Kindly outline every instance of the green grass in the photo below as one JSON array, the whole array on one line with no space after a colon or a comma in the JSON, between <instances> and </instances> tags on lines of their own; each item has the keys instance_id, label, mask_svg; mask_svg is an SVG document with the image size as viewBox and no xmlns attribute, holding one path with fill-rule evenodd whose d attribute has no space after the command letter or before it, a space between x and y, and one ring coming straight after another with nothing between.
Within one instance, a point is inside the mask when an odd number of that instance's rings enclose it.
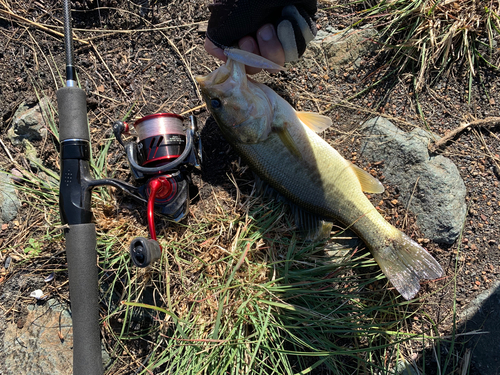
<instances>
[{"instance_id":1,"label":"green grass","mask_svg":"<svg viewBox=\"0 0 500 375\"><path fill-rule=\"evenodd\" d=\"M452 349L444 356L437 350L436 358L444 373L451 373L457 367L460 356L454 337L440 339L441 323L425 313L425 299L407 302L393 292L368 252L354 249L331 248L328 253L323 250L324 244L303 243L296 235L289 215L284 205L254 196L241 194L238 205L230 198L214 194L208 210L193 204L189 218L178 225L160 219L158 238L164 251L160 262L145 270L132 267L128 252L129 242L136 236L149 236L144 222L120 208L123 198L105 187L93 191L93 210L97 227L97 244L101 299L101 322L103 342L112 360L107 369L108 374L150 373L161 374L354 374L391 374L400 359L410 360L412 351L425 355L424 348L444 346ZM6 247L5 252L15 251L23 258L22 266L26 268L44 258L53 272L65 273L64 242L59 216L57 184L30 171L23 171L24 179L19 188L27 205L44 224L37 229L43 235L30 242L28 235L19 243ZM108 177L107 157L114 139L104 137L99 148L94 148L91 165L95 178ZM54 152L57 145L56 109L53 105L46 115L53 138ZM57 182L58 173L39 166ZM31 271L43 273L46 267Z\"/></svg>"},{"instance_id":2,"label":"green grass","mask_svg":"<svg viewBox=\"0 0 500 375\"><path fill-rule=\"evenodd\" d=\"M148 270L131 269L125 251L112 251L113 245L101 248L101 265L106 275L100 284L110 284L106 296L108 307L106 322L111 326L121 323L114 329L106 330L116 356L125 356L127 341L132 347L145 347L145 354L129 365L140 373L185 374L263 373L268 374L317 373L334 374L390 372L410 341L429 341L433 332L414 334L408 330L407 321L418 314L419 304L411 304L387 291L385 280L368 253L362 252L349 259L326 255L318 244L302 244L291 231L283 206L275 204L264 205L260 199L246 197L246 214L228 213L182 227L171 227L165 231L162 243L165 253L161 263Z\"/></svg>"},{"instance_id":3,"label":"green grass","mask_svg":"<svg viewBox=\"0 0 500 375\"><path fill-rule=\"evenodd\" d=\"M406 302L393 292L368 252L331 246L324 252L324 244L304 243L295 233L290 215L282 204L241 193L237 207L231 197L214 194L210 210L193 205L188 220L177 225L160 219L158 236L164 252L160 262L149 268L139 269L132 266L128 252L129 242L136 236L148 236L146 226L139 220L120 213L121 197L103 187L93 192L99 258L101 301L101 322L103 341L111 359L108 374L134 373L179 374L312 374L392 373L398 361L433 344L449 347L455 339L439 339L441 323L432 321L421 301ZM23 267L42 258L49 259L52 272L65 272L64 261L54 257L64 246L57 208L57 185L28 172L22 188L26 203L47 220L40 240L19 247L19 253L24 253ZM107 176L106 158L112 139L105 139L99 149L95 149L92 164L94 176ZM455 369L458 356L453 346L449 354L438 359L444 369ZM420 323L417 332L414 324L416 317Z\"/></svg>"}]
</instances>

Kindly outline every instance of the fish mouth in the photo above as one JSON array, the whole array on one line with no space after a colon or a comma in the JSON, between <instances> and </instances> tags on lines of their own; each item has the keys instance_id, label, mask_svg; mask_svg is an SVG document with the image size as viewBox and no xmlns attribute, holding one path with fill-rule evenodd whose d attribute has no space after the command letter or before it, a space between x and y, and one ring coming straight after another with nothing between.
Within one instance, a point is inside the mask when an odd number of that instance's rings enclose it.
<instances>
[{"instance_id":1,"label":"fish mouth","mask_svg":"<svg viewBox=\"0 0 500 375\"><path fill-rule=\"evenodd\" d=\"M227 68L225 64L214 71L205 76L196 76L195 78L198 83L202 87L207 87L224 83L228 80L231 74L231 72Z\"/></svg>"},{"instance_id":2,"label":"fish mouth","mask_svg":"<svg viewBox=\"0 0 500 375\"><path fill-rule=\"evenodd\" d=\"M228 59L226 63L207 75L205 76L196 76L195 78L198 83L202 88L209 87L216 85L224 84L226 82L232 77L234 81L243 83L244 82L242 78L246 77L246 75L243 64L240 64L230 59ZM240 68L243 67L243 70Z\"/></svg>"}]
</instances>

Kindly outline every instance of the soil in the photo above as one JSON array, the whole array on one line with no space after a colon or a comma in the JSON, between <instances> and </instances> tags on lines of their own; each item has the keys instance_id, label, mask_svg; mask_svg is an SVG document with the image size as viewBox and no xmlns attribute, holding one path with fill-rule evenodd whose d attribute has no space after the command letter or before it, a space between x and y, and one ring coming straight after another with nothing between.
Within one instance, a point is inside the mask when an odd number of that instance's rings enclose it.
<instances>
[{"instance_id":1,"label":"soil","mask_svg":"<svg viewBox=\"0 0 500 375\"><path fill-rule=\"evenodd\" d=\"M112 122L127 116L130 122L151 113L166 112L196 116L201 129L205 158L201 175L194 178L200 189L199 204L210 210L210 204L204 200L212 189L223 191L235 198L233 186L225 174L237 159L204 108L194 76L207 74L221 63L207 54L203 46L209 1L158 1L149 9L144 1L100 0L81 0L73 3L75 46L74 53L81 86L86 92L93 147L98 150L111 135ZM406 131L418 125L443 137L464 122L498 115L500 107L500 79L498 73L486 67L480 68L470 87L464 66L456 66L446 78L442 78L419 93L414 93L411 75L407 73L353 98L358 93L380 78L384 67L383 57L375 53L363 58L358 67L348 66L332 72L321 62L307 69L297 65L287 71L276 74L259 73L255 78L266 83L300 110L314 110L331 117L336 125L323 135L346 158L364 167L369 164L358 155L357 127L364 121L382 114ZM497 126L477 126L458 135L440 152L456 164L466 185L468 212L462 236L453 246L443 246L424 239L403 205L392 203L396 198L395 187L386 186L386 193L377 203L390 221L415 238L420 239L446 270L446 278L423 286L425 291L434 288L439 290L427 298L428 312L436 321L443 321L441 334L449 334L453 324L450 314L454 299L453 278L456 272L456 300L458 313L497 280L500 269L500 230L498 216L500 209L500 141ZM63 40L61 36L62 14L61 5L56 1L34 2L19 0L15 2L3 2L0 9L0 140L0 167L4 170L31 168L20 145L13 145L6 136L16 110L21 103L35 104L43 93L56 104L55 91L63 85L64 57ZM34 264L14 260L8 270L0 266L0 294L3 306L2 321L21 321L26 312L28 287L24 287L12 294L20 274L34 276L33 280L24 284L38 284L64 250L54 245ZM37 227L45 218L25 202L16 220L0 228L1 266L9 255L7 249L20 245L28 239L44 235ZM317 26L340 28L349 24L350 9L332 9L321 3ZM46 168L58 172L57 140L50 138L34 143ZM113 168L114 177L129 179L128 165L118 144L114 142L109 151L108 163ZM60 290L62 300L67 298L67 288ZM474 365L469 373L480 373ZM58 273L55 277L64 280L66 276ZM12 299L4 300L7 292ZM410 217L404 223L401 217Z\"/></svg>"}]
</instances>

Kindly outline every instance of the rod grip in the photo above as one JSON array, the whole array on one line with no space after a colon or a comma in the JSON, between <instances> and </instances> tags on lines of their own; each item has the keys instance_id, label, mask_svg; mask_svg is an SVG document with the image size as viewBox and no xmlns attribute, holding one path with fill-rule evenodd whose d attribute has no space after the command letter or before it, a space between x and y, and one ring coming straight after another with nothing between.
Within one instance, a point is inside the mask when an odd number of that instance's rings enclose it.
<instances>
[{"instance_id":1,"label":"rod grip","mask_svg":"<svg viewBox=\"0 0 500 375\"><path fill-rule=\"evenodd\" d=\"M81 139L90 141L89 131L87 117L87 110L86 95L85 91L77 87L73 86L74 87L63 87L57 91L57 96L59 119L60 142L70 139Z\"/></svg>"},{"instance_id":2,"label":"rod grip","mask_svg":"<svg viewBox=\"0 0 500 375\"><path fill-rule=\"evenodd\" d=\"M99 309L98 276L96 242L95 223L71 225L65 231L67 260L68 266L71 308L73 323L73 375L103 375L103 369L99 321Z\"/></svg>"}]
</instances>

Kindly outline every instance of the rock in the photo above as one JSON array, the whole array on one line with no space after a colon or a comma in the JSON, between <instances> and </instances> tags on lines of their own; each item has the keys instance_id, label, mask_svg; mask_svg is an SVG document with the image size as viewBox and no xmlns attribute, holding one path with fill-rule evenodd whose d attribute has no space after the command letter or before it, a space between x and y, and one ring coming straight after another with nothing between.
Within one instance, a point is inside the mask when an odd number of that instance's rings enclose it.
<instances>
[{"instance_id":1,"label":"rock","mask_svg":"<svg viewBox=\"0 0 500 375\"><path fill-rule=\"evenodd\" d=\"M19 209L21 205L16 193L13 183L9 175L4 172L0 171L0 223L7 222L14 220L17 215Z\"/></svg>"},{"instance_id":2,"label":"rock","mask_svg":"<svg viewBox=\"0 0 500 375\"><path fill-rule=\"evenodd\" d=\"M72 374L72 348L73 342L71 317L69 311L54 298L41 305L32 305L28 306L29 314L19 323L7 323L3 339L3 366L9 371L5 373L38 375L45 374Z\"/></svg>"},{"instance_id":3,"label":"rock","mask_svg":"<svg viewBox=\"0 0 500 375\"><path fill-rule=\"evenodd\" d=\"M327 29L330 32L318 31L316 38L309 44L302 58L295 63L309 68L315 65L315 59L321 63L326 58L330 69L337 70L344 65L353 64L361 61L360 57L368 54L378 49L378 46L373 39L377 36L377 31L369 25L359 29L335 30L331 28Z\"/></svg>"},{"instance_id":4,"label":"rock","mask_svg":"<svg viewBox=\"0 0 500 375\"><path fill-rule=\"evenodd\" d=\"M415 368L406 360L399 360L397 364L395 370L395 374L400 375L417 375L419 372L415 370Z\"/></svg>"},{"instance_id":5,"label":"rock","mask_svg":"<svg viewBox=\"0 0 500 375\"><path fill-rule=\"evenodd\" d=\"M462 229L466 214L466 205L465 200L466 188L457 168L449 159L442 156L430 156L427 148L429 141L437 136L418 127L409 133L403 132L387 120L381 117L377 117L368 121L362 125L361 130L363 137L361 153L366 159L373 162L384 161L383 173L390 184L398 188L401 200L417 217L417 223L426 237L438 243L451 244L457 239Z\"/></svg>"},{"instance_id":6,"label":"rock","mask_svg":"<svg viewBox=\"0 0 500 375\"><path fill-rule=\"evenodd\" d=\"M10 323L4 324L3 344L0 367L0 374L59 375L72 374L73 352L73 335L71 314L66 303L62 303L54 299L50 299L45 302L28 306L28 314L16 323ZM111 360L106 351L102 348L103 365L108 366Z\"/></svg>"},{"instance_id":7,"label":"rock","mask_svg":"<svg viewBox=\"0 0 500 375\"><path fill-rule=\"evenodd\" d=\"M21 104L15 113L11 128L7 131L7 135L11 142L15 145L21 144L23 139L26 139L32 141L40 140L46 137L48 124L47 115L49 113L50 103L48 98L44 97L35 106L28 106L24 103Z\"/></svg>"}]
</instances>

